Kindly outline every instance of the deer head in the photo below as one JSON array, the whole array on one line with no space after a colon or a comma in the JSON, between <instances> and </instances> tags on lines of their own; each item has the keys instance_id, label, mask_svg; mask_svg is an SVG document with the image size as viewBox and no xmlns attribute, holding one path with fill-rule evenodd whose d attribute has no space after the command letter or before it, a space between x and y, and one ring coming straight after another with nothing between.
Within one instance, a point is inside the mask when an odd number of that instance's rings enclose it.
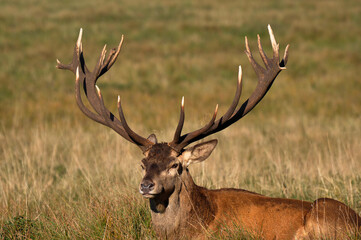
<instances>
[{"instance_id":1,"label":"deer head","mask_svg":"<svg viewBox=\"0 0 361 240\"><path fill-rule=\"evenodd\" d=\"M144 171L144 176L140 184L140 192L144 197L151 198L157 197L166 199L180 186L181 182L180 176L186 171L189 164L204 161L211 153L217 144L217 140L212 140L202 143L201 143L180 152L174 149L166 143L155 143L145 154L145 158L142 159L142 167Z\"/></svg>"},{"instance_id":2,"label":"deer head","mask_svg":"<svg viewBox=\"0 0 361 240\"><path fill-rule=\"evenodd\" d=\"M258 48L264 67L258 64L254 59L250 50L247 38L245 38L246 48L245 52L258 77L258 83L255 90L247 100L237 108L241 94L242 88L242 70L240 65L239 68L236 91L233 101L225 114L217 119L218 104L209 122L204 126L194 131L188 133L182 134L182 130L185 118L184 107L184 98L182 98L180 110L180 118L174 134L173 140L167 143L158 143L156 136L153 134L146 138L139 135L130 128L125 118L121 104L120 98L118 95L118 103L119 119L105 107L100 89L96 85L98 78L109 70L116 60L119 54L123 41L123 35L117 48L112 49L106 58L106 46L104 46L98 61L92 72L87 68L84 59L81 38L82 40L82 28L80 31L74 50L72 63L66 65L62 64L58 61L57 68L71 70L76 76L75 86L76 96L76 101L81 111L87 116L95 121L111 128L124 138L129 141L137 145L142 151L145 157L142 160L142 167L144 170L144 176L140 184L139 189L140 193L145 197L150 198L168 198L181 182L179 177L185 172L190 164L205 161L217 145L217 140L213 140L198 144L189 148L185 148L190 144L222 130L236 122L252 110L265 95L281 70L284 69L288 58L288 45L287 45L283 59L279 62L279 44L277 44L270 25L268 28L273 50L273 58L268 58L264 52L258 35ZM93 111L87 108L81 99L80 90L82 86Z\"/></svg>"}]
</instances>

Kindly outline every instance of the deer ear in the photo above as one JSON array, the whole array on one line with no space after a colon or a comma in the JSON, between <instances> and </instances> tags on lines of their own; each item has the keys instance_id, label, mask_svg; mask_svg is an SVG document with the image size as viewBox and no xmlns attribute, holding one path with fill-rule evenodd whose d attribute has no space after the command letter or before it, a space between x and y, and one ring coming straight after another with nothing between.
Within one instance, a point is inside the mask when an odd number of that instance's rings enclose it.
<instances>
[{"instance_id":1,"label":"deer ear","mask_svg":"<svg viewBox=\"0 0 361 240\"><path fill-rule=\"evenodd\" d=\"M216 139L202 143L198 144L192 147L187 149L182 153L181 157L181 161L182 161L184 166L188 166L192 163L196 163L201 162L208 158L216 146L218 142Z\"/></svg>"},{"instance_id":2,"label":"deer ear","mask_svg":"<svg viewBox=\"0 0 361 240\"><path fill-rule=\"evenodd\" d=\"M153 144L157 144L157 139L155 134L151 134L147 139L153 143Z\"/></svg>"}]
</instances>

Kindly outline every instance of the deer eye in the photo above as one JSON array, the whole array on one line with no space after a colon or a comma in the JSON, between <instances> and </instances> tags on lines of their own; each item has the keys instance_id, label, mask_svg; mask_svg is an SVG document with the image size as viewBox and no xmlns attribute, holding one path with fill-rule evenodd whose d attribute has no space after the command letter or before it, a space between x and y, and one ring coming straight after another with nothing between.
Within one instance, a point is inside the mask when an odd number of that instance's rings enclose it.
<instances>
[{"instance_id":1,"label":"deer eye","mask_svg":"<svg viewBox=\"0 0 361 240\"><path fill-rule=\"evenodd\" d=\"M171 168L177 168L178 167L178 163L176 163L172 165Z\"/></svg>"}]
</instances>

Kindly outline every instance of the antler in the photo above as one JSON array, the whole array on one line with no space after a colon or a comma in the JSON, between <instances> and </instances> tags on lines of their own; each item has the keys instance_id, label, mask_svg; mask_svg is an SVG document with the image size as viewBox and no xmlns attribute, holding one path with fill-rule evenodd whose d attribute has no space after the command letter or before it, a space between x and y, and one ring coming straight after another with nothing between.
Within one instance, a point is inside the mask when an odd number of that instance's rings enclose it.
<instances>
[{"instance_id":1,"label":"antler","mask_svg":"<svg viewBox=\"0 0 361 240\"><path fill-rule=\"evenodd\" d=\"M179 152L187 145L226 128L243 117L255 107L262 99L270 88L275 79L281 70L286 69L285 67L287 63L289 45L287 45L285 51L283 59L279 63L279 44L277 44L271 27L268 24L268 29L273 50L273 58L268 58L262 48L259 35L258 36L258 47L260 55L265 66L265 68L258 64L254 59L250 50L247 38L245 36L245 42L246 48L245 52L258 77L258 83L255 90L251 95L240 107L236 112L236 109L241 95L242 87L242 70L240 65L239 68L237 86L236 92L232 103L227 112L216 121L216 117L218 109L218 105L217 105L211 120L207 125L195 131L181 135L182 128L184 123L184 98L182 99L180 119L175 133L173 141L169 143L170 146Z\"/></svg>"},{"instance_id":2,"label":"antler","mask_svg":"<svg viewBox=\"0 0 361 240\"><path fill-rule=\"evenodd\" d=\"M80 29L79 36L74 48L73 59L71 63L67 65L61 63L57 59L57 69L64 69L72 71L76 76L75 87L76 101L81 111L91 119L95 121L111 128L127 140L139 146L144 151L154 144L147 139L142 137L131 130L126 121L123 112L120 101L120 97L118 95L118 108L121 121L118 120L105 106L100 90L96 84L98 78L108 71L112 66L116 60L120 52L123 41L123 35L117 48L111 49L107 59L106 56L106 44L104 47L97 63L92 72L89 71L85 63L82 47L82 29ZM80 85L82 85L88 101L95 112L88 109L84 104L81 97L80 90Z\"/></svg>"}]
</instances>

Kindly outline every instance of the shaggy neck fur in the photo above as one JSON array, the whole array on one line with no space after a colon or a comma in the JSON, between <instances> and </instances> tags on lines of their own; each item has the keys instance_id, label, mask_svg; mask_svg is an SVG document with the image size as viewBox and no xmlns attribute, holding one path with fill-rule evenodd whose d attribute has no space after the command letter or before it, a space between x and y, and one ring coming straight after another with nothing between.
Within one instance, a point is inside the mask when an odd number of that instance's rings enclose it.
<instances>
[{"instance_id":1,"label":"shaggy neck fur","mask_svg":"<svg viewBox=\"0 0 361 240\"><path fill-rule=\"evenodd\" d=\"M178 237L176 236L182 236L182 231L186 231L189 235L189 231L196 233L201 233L214 218L215 208L208 196L202 187L197 186L194 182L187 169L185 169L179 177L180 178L173 192L168 196L161 196L156 198L150 199L150 205L153 224L154 228L158 235L165 239L173 239Z\"/></svg>"}]
</instances>

